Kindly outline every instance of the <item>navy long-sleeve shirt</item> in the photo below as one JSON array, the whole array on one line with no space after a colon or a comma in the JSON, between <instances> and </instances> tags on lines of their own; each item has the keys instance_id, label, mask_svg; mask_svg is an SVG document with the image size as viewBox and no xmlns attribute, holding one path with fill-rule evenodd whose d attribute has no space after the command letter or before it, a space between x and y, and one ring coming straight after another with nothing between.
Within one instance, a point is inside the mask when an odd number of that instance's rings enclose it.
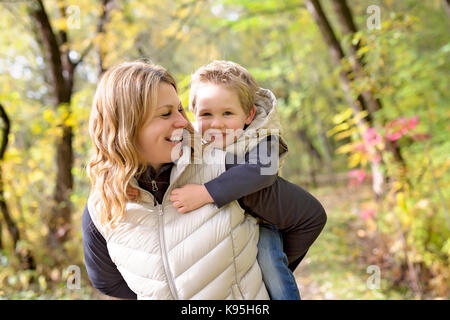
<instances>
[{"instance_id":1,"label":"navy long-sleeve shirt","mask_svg":"<svg viewBox=\"0 0 450 320\"><path fill-rule=\"evenodd\" d=\"M272 165L265 158L264 160L258 147L246 154L245 159L246 163L242 164L242 160L231 154L227 154L226 161L226 172L204 185L219 208L237 199L242 208L248 212L278 226L283 236L284 250L288 257L289 265L292 271L300 262L325 225L326 217L324 209L314 197L299 187L275 175L261 175L261 168ZM121 298L136 299L136 294L129 288L109 256L105 240L93 224L86 205L83 213L82 224L83 241L85 262L89 277L94 287L104 294ZM162 166L158 173L150 166L145 173L138 178L139 185L153 194L160 204L170 182L170 174L173 163L169 163ZM153 191L152 182L156 183L157 190ZM268 156L270 156L270 148L265 148Z\"/></svg>"}]
</instances>

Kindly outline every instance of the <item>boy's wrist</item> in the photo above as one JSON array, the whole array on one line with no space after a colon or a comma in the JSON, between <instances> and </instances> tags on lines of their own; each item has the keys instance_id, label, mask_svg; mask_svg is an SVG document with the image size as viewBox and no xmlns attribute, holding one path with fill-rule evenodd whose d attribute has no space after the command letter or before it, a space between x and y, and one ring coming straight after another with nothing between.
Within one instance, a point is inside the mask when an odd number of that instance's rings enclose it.
<instances>
[{"instance_id":1,"label":"boy's wrist","mask_svg":"<svg viewBox=\"0 0 450 320\"><path fill-rule=\"evenodd\" d=\"M208 191L208 190L205 185L202 185L203 197L205 203L214 203L214 200Z\"/></svg>"}]
</instances>

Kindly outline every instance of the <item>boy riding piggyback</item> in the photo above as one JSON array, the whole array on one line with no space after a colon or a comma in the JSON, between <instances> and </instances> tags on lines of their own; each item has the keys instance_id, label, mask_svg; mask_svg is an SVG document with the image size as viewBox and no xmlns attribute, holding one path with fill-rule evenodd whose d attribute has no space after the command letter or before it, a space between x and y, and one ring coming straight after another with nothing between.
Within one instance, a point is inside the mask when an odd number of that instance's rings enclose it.
<instances>
[{"instance_id":1,"label":"boy riding piggyback","mask_svg":"<svg viewBox=\"0 0 450 320\"><path fill-rule=\"evenodd\" d=\"M188 184L173 190L170 199L180 213L187 213L208 203L213 203L219 208L235 200L249 213L259 218L260 238L258 245L258 260L268 292L272 299L301 299L293 272L324 227L326 220L326 214L319 202L306 191L278 176L278 170L287 154L288 148L283 138L275 97L270 90L259 88L251 74L244 67L229 61L215 61L195 71L192 77L189 101L189 108L195 114L197 131L202 134L204 142L210 147L226 150L226 171L218 177L203 185Z\"/></svg>"}]
</instances>

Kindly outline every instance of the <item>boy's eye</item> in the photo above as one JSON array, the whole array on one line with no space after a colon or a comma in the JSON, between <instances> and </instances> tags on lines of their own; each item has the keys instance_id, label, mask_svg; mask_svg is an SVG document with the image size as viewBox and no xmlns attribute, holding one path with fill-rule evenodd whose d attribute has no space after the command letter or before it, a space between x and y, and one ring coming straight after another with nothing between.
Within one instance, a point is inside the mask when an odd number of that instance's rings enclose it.
<instances>
[{"instance_id":1,"label":"boy's eye","mask_svg":"<svg viewBox=\"0 0 450 320\"><path fill-rule=\"evenodd\" d=\"M205 113L201 114L201 116L209 116L212 114L208 113Z\"/></svg>"}]
</instances>

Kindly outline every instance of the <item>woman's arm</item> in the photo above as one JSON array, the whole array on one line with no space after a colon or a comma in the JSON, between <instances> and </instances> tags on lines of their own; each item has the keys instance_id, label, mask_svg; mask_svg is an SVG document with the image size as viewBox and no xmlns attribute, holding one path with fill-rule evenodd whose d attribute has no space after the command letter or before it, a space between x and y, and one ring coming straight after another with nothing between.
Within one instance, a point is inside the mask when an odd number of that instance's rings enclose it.
<instances>
[{"instance_id":1,"label":"woman's arm","mask_svg":"<svg viewBox=\"0 0 450 320\"><path fill-rule=\"evenodd\" d=\"M92 283L93 287L97 289L102 293L109 296L128 299L136 299L137 295L129 288L113 261L112 261L107 248L106 241L96 228L92 221L86 204L82 217L82 229L83 243L85 263L89 277Z\"/></svg>"}]
</instances>

